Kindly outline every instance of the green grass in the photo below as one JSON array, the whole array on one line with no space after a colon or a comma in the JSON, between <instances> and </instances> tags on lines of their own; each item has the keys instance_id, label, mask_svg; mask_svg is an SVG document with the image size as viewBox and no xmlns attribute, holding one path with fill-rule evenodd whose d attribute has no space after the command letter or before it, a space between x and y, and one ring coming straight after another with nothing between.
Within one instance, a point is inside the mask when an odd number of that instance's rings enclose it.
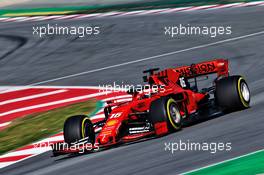
<instances>
[{"instance_id":1,"label":"green grass","mask_svg":"<svg viewBox=\"0 0 264 175\"><path fill-rule=\"evenodd\" d=\"M96 107L96 103L93 99L92 101L88 101L75 104L64 107L51 110L46 112L38 113L19 118L15 120L11 123L9 127L0 132L0 154L3 154L7 152L18 148L31 143L48 137L61 131L63 127L64 122L67 117L74 115L91 113Z\"/></svg>"},{"instance_id":2,"label":"green grass","mask_svg":"<svg viewBox=\"0 0 264 175\"><path fill-rule=\"evenodd\" d=\"M264 173L264 151L262 150L250 155L247 155L243 157L236 159L228 161L209 167L190 173L186 174L187 175L209 175L213 174L222 175L237 175L235 174L244 175L252 175L259 174L259 175Z\"/></svg>"}]
</instances>

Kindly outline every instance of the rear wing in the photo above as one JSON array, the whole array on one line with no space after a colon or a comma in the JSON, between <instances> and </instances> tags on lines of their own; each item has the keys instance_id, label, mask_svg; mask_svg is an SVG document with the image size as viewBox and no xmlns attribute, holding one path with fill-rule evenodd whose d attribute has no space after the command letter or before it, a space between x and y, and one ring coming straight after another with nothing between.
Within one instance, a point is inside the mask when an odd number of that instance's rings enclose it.
<instances>
[{"instance_id":1,"label":"rear wing","mask_svg":"<svg viewBox=\"0 0 264 175\"><path fill-rule=\"evenodd\" d=\"M215 59L215 60L198 63L197 64L193 64L189 66L183 66L175 68L173 69L180 74L180 76L187 78L192 78L203 75L209 74L216 73L218 77L223 76L228 76L229 74L228 60L226 59Z\"/></svg>"}]
</instances>

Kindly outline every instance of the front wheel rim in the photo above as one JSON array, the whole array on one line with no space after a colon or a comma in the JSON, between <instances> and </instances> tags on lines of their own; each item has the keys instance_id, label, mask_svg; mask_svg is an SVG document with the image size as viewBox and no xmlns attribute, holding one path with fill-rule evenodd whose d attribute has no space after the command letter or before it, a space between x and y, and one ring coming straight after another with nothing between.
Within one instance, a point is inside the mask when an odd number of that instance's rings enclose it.
<instances>
[{"instance_id":1,"label":"front wheel rim","mask_svg":"<svg viewBox=\"0 0 264 175\"><path fill-rule=\"evenodd\" d=\"M176 104L174 103L173 102L170 106L170 115L171 115L173 120L176 124L180 123L181 118L180 113Z\"/></svg>"},{"instance_id":2,"label":"front wheel rim","mask_svg":"<svg viewBox=\"0 0 264 175\"><path fill-rule=\"evenodd\" d=\"M242 82L241 85L241 91L242 97L247 103L250 99L250 94L249 89L246 83L244 82Z\"/></svg>"}]
</instances>

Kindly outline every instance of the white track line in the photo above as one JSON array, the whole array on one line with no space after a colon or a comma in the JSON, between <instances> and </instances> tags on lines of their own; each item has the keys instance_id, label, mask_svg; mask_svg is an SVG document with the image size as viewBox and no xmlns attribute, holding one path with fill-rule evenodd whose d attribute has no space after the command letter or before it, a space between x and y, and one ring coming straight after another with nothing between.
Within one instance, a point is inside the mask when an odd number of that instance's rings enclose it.
<instances>
[{"instance_id":1,"label":"white track line","mask_svg":"<svg viewBox=\"0 0 264 175\"><path fill-rule=\"evenodd\" d=\"M76 17L80 15L62 15L62 16L56 19L56 20L67 19L75 18Z\"/></svg>"},{"instance_id":2,"label":"white track line","mask_svg":"<svg viewBox=\"0 0 264 175\"><path fill-rule=\"evenodd\" d=\"M0 21L5 21L10 18L6 17L3 17L5 18L0 18Z\"/></svg>"},{"instance_id":3,"label":"white track line","mask_svg":"<svg viewBox=\"0 0 264 175\"><path fill-rule=\"evenodd\" d=\"M186 12L189 11L202 10L215 7L217 5L206 5L202 6L194 6L191 8L184 10L182 11Z\"/></svg>"},{"instance_id":4,"label":"white track line","mask_svg":"<svg viewBox=\"0 0 264 175\"><path fill-rule=\"evenodd\" d=\"M99 17L104 17L111 16L115 16L120 14L123 12L106 12L108 13L103 13L98 16Z\"/></svg>"},{"instance_id":5,"label":"white track line","mask_svg":"<svg viewBox=\"0 0 264 175\"><path fill-rule=\"evenodd\" d=\"M12 18L9 18L3 21L8 22L12 22L26 19L27 18L29 17L16 17Z\"/></svg>"},{"instance_id":6,"label":"white track line","mask_svg":"<svg viewBox=\"0 0 264 175\"><path fill-rule=\"evenodd\" d=\"M90 14L80 15L74 19L80 19L87 18L96 17L100 15L100 13L92 13L94 14Z\"/></svg>"},{"instance_id":7,"label":"white track line","mask_svg":"<svg viewBox=\"0 0 264 175\"><path fill-rule=\"evenodd\" d=\"M8 166L22 161L38 155L51 150L51 148L46 147L46 151L45 149L41 150L39 150L38 154L34 154L29 156L15 161L5 162L0 162L0 169Z\"/></svg>"},{"instance_id":8,"label":"white track line","mask_svg":"<svg viewBox=\"0 0 264 175\"><path fill-rule=\"evenodd\" d=\"M100 93L90 94L88 95L80 96L67 99L56 101L46 103L42 104L35 105L21 108L9 111L8 112L0 113L0 117L3 116L4 116L16 113L25 111L34 109L41 108L49 106L51 106L59 104L71 102L80 100L87 99L99 96L104 95L110 92L102 92Z\"/></svg>"},{"instance_id":9,"label":"white track line","mask_svg":"<svg viewBox=\"0 0 264 175\"><path fill-rule=\"evenodd\" d=\"M173 8L169 9L165 11L160 12L160 14L174 13L177 12L186 11L193 8L193 6L189 6L191 7L187 7Z\"/></svg>"},{"instance_id":10,"label":"white track line","mask_svg":"<svg viewBox=\"0 0 264 175\"><path fill-rule=\"evenodd\" d=\"M249 6L253 6L257 5L264 4L264 1L258 1L254 2L251 2L245 3Z\"/></svg>"},{"instance_id":11,"label":"white track line","mask_svg":"<svg viewBox=\"0 0 264 175\"><path fill-rule=\"evenodd\" d=\"M132 100L132 98L127 98L125 99L114 100L118 103L121 102L128 102Z\"/></svg>"},{"instance_id":12,"label":"white track line","mask_svg":"<svg viewBox=\"0 0 264 175\"><path fill-rule=\"evenodd\" d=\"M41 21L54 19L62 17L64 15L54 15L52 16L45 16L42 18L36 19L33 21Z\"/></svg>"},{"instance_id":13,"label":"white track line","mask_svg":"<svg viewBox=\"0 0 264 175\"><path fill-rule=\"evenodd\" d=\"M135 15L143 15L152 14L159 13L170 9L155 9L153 10L148 10L141 12Z\"/></svg>"},{"instance_id":14,"label":"white track line","mask_svg":"<svg viewBox=\"0 0 264 175\"><path fill-rule=\"evenodd\" d=\"M207 9L205 10L213 10L227 8L238 7L236 6L243 4L241 3L235 3L233 4L220 4L214 7Z\"/></svg>"},{"instance_id":15,"label":"white track line","mask_svg":"<svg viewBox=\"0 0 264 175\"><path fill-rule=\"evenodd\" d=\"M259 150L246 154L236 157L222 161L212 164L199 168L192 170L187 172L181 173L183 175L198 171L200 170L214 166L227 162L241 158L248 156L264 151L264 149L260 149L262 150Z\"/></svg>"},{"instance_id":16,"label":"white track line","mask_svg":"<svg viewBox=\"0 0 264 175\"><path fill-rule=\"evenodd\" d=\"M44 18L46 16L36 16L34 17L26 17L28 18L18 20L18 22L28 21L32 21Z\"/></svg>"},{"instance_id":17,"label":"white track line","mask_svg":"<svg viewBox=\"0 0 264 175\"><path fill-rule=\"evenodd\" d=\"M23 101L37 98L48 96L57 94L66 92L69 90L61 89L63 90L58 90L45 93L35 94L37 95L32 95L24 97L14 99L8 100L1 102L0 101L0 106L3 105L9 104L11 103Z\"/></svg>"},{"instance_id":18,"label":"white track line","mask_svg":"<svg viewBox=\"0 0 264 175\"><path fill-rule=\"evenodd\" d=\"M30 154L39 154L39 152L44 152L52 150L51 147L51 145L48 145L48 143L44 145L44 142L43 145L39 144L40 145L42 145L40 147L27 149L23 150L20 150L8 153L4 155L0 156L0 158L5 158L14 156L18 156ZM33 145L35 144L30 144Z\"/></svg>"},{"instance_id":19,"label":"white track line","mask_svg":"<svg viewBox=\"0 0 264 175\"><path fill-rule=\"evenodd\" d=\"M0 169L6 167L10 165L18 162L19 161L11 161L9 162L0 162Z\"/></svg>"},{"instance_id":20,"label":"white track line","mask_svg":"<svg viewBox=\"0 0 264 175\"><path fill-rule=\"evenodd\" d=\"M3 127L4 127L10 124L12 122L6 122L4 123L0 123L0 128Z\"/></svg>"},{"instance_id":21,"label":"white track line","mask_svg":"<svg viewBox=\"0 0 264 175\"><path fill-rule=\"evenodd\" d=\"M76 77L83 75L84 75L97 72L104 70L110 69L137 63L150 60L157 59L164 57L181 53L193 50L204 48L211 46L213 46L225 43L239 40L255 36L259 35L264 34L264 31L260 31L255 33L244 35L237 37L227 39L218 41L212 43L200 45L184 49L166 53L149 57L146 57L144 58L131 61L113 65L95 69L78 73L60 77L43 81L35 83L28 85L29 86L34 86L38 85L52 82L65 79Z\"/></svg>"},{"instance_id":22,"label":"white track line","mask_svg":"<svg viewBox=\"0 0 264 175\"><path fill-rule=\"evenodd\" d=\"M0 89L1 89L0 94L2 94L10 92L22 90L30 88L27 86L1 86Z\"/></svg>"},{"instance_id":23,"label":"white track line","mask_svg":"<svg viewBox=\"0 0 264 175\"><path fill-rule=\"evenodd\" d=\"M26 85L24 86L0 86L0 94L2 94L15 91L29 89L77 89L98 90L100 93L100 90L114 91L117 90L113 87L111 88L103 86L71 86L39 86Z\"/></svg>"},{"instance_id":24,"label":"white track line","mask_svg":"<svg viewBox=\"0 0 264 175\"><path fill-rule=\"evenodd\" d=\"M0 86L0 94L2 94L15 91L29 89L40 89L38 88L45 89L85 89L90 90L88 89L94 90L98 90L98 92L101 88L103 90L107 89L105 87L91 86ZM107 90L111 90L109 87Z\"/></svg>"},{"instance_id":25,"label":"white track line","mask_svg":"<svg viewBox=\"0 0 264 175\"><path fill-rule=\"evenodd\" d=\"M118 16L126 16L131 15L135 15L145 12L145 10L138 10L136 11L124 12Z\"/></svg>"}]
</instances>

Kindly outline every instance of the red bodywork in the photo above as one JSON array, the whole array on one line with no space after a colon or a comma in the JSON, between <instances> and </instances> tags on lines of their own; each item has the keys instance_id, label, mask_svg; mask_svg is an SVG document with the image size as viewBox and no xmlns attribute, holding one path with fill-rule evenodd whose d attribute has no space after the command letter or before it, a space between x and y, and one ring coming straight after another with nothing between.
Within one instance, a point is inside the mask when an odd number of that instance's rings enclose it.
<instances>
[{"instance_id":1,"label":"red bodywork","mask_svg":"<svg viewBox=\"0 0 264 175\"><path fill-rule=\"evenodd\" d=\"M112 109L104 125L96 138L96 143L100 146L104 147L122 142L126 142L131 141L148 136L155 135L162 135L167 133L168 131L166 122L157 124L155 125L153 130L146 132L142 133L138 133L126 135L122 135L121 130L122 125L124 125L129 121L138 120L140 117L140 113L148 112L150 108L151 103L155 100L164 96L173 96L176 100L179 105L182 116L187 116L190 114L195 113L198 109L198 103L202 100L207 97L207 93L196 92L192 90L187 88L183 88L180 83L180 78L184 77L188 79L203 75L209 74L216 73L218 78L225 76L228 76L228 60L222 59L216 59L216 60L204 62L199 63L188 66L183 66L175 68L169 68L165 70L155 73L146 78L148 82L153 85L158 85L159 87L150 95L146 93L134 93L132 96L132 100L128 102L115 103L115 101L108 102L108 106L105 108L112 108Z\"/></svg>"},{"instance_id":2,"label":"red bodywork","mask_svg":"<svg viewBox=\"0 0 264 175\"><path fill-rule=\"evenodd\" d=\"M132 114L135 113L144 112L149 110L151 102L163 96L173 95L179 97L177 102L181 104L181 113L184 114L187 108L187 113L190 114L196 112L198 108L198 102L205 98L207 94L203 93L195 92L189 89L182 88L178 82L180 77L191 78L197 76L214 73L216 73L218 77L223 76L228 76L228 61L223 59L217 59L217 60L205 62L189 66L185 66L174 68L170 68L159 72L152 75L148 78L148 82L151 82L153 84L163 86L163 89L159 88L148 98L144 98L145 94L143 93L139 94L134 94L131 102L123 103L112 103L108 105L112 107L114 106L118 106L112 110L106 123L97 137L97 141L99 145L114 144L121 140L125 140L136 139L153 133L153 132L141 134L137 134L130 136L126 136L122 138L118 137L119 133L119 129L123 122L133 118L136 120L138 116ZM162 122L159 126L155 126L156 135L163 134L167 132L166 123L162 124Z\"/></svg>"}]
</instances>

